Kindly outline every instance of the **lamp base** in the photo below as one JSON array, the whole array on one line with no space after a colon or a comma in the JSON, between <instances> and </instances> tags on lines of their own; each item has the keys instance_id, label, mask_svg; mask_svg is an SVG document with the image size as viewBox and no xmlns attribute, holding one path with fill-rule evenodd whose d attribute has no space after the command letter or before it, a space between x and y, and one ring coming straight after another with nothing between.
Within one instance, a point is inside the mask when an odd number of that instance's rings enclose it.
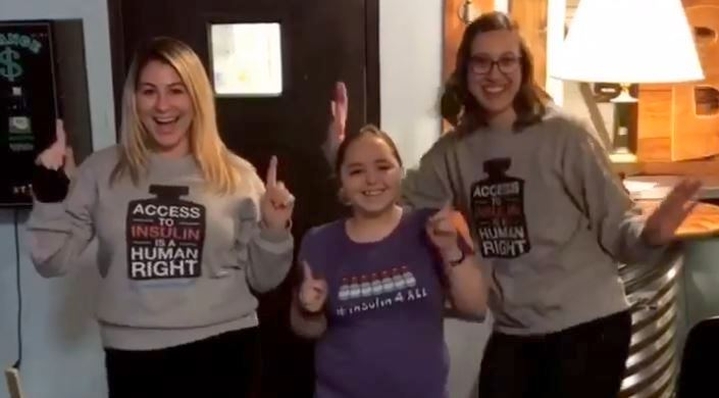
<instances>
[{"instance_id":1,"label":"lamp base","mask_svg":"<svg viewBox=\"0 0 719 398\"><path fill-rule=\"evenodd\" d=\"M620 85L621 89L618 96L610 100L610 102L615 103L635 103L639 100L631 94L630 90L631 84L621 83Z\"/></svg>"},{"instance_id":2,"label":"lamp base","mask_svg":"<svg viewBox=\"0 0 719 398\"><path fill-rule=\"evenodd\" d=\"M609 153L609 157L612 163L637 163L637 157L626 148L619 148Z\"/></svg>"}]
</instances>

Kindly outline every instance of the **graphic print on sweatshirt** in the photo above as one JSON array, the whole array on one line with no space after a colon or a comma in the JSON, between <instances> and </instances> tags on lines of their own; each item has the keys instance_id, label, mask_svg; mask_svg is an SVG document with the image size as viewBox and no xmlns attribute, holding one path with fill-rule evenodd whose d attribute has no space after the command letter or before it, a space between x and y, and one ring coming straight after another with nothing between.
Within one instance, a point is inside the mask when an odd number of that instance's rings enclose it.
<instances>
[{"instance_id":1,"label":"graphic print on sweatshirt","mask_svg":"<svg viewBox=\"0 0 719 398\"><path fill-rule=\"evenodd\" d=\"M183 186L150 185L149 191L155 198L130 201L128 206L126 226L128 269L128 278L141 281L198 278L202 275L201 262L204 242L206 222L206 211L204 206L181 199L181 197L189 194L189 187Z\"/></svg>"},{"instance_id":2,"label":"graphic print on sweatshirt","mask_svg":"<svg viewBox=\"0 0 719 398\"><path fill-rule=\"evenodd\" d=\"M471 209L476 231L480 244L479 250L484 258L516 258L525 254L531 250L524 206L524 180L506 174L511 165L511 158L498 158L484 161L484 171L487 177L471 185Z\"/></svg>"},{"instance_id":3,"label":"graphic print on sweatshirt","mask_svg":"<svg viewBox=\"0 0 719 398\"><path fill-rule=\"evenodd\" d=\"M335 312L338 317L343 317L392 306L402 303L406 303L424 299L428 297L428 288L419 285L417 279L407 266L393 267L379 272L362 275L346 275L341 277L337 297Z\"/></svg>"}]
</instances>

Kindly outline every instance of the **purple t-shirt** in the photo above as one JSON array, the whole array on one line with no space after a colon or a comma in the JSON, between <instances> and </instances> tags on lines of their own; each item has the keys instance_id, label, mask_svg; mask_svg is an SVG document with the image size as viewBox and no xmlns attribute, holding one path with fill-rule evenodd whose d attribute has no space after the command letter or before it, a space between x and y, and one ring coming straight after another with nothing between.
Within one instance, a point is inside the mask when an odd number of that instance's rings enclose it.
<instances>
[{"instance_id":1,"label":"purple t-shirt","mask_svg":"<svg viewBox=\"0 0 719 398\"><path fill-rule=\"evenodd\" d=\"M316 398L441 398L447 396L448 357L443 334L443 307L444 299L441 263L425 233L425 221L434 211L418 210L404 213L399 226L382 241L370 243L357 243L350 240L345 229L345 220L339 220L310 230L303 240L298 258L308 263L316 277L325 277L329 287L326 314L328 321L327 331L317 342L315 356L316 380Z\"/></svg>"}]
</instances>

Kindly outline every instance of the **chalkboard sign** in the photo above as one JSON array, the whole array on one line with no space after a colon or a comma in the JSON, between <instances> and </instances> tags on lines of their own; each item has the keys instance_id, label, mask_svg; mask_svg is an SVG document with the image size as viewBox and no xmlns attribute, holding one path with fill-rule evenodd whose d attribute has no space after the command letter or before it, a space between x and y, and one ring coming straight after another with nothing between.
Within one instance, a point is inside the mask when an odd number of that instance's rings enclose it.
<instances>
[{"instance_id":1,"label":"chalkboard sign","mask_svg":"<svg viewBox=\"0 0 719 398\"><path fill-rule=\"evenodd\" d=\"M0 171L0 206L22 206L31 204L30 187L34 158L54 140L55 120L58 114L58 107L53 46L52 23L48 21L10 21L0 23Z\"/></svg>"}]
</instances>

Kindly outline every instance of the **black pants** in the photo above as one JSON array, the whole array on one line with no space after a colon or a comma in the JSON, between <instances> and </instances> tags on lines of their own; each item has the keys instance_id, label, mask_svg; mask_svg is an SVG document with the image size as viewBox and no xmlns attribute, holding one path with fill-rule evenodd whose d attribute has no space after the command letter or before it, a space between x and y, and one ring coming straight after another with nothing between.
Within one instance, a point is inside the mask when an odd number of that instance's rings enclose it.
<instances>
[{"instance_id":1,"label":"black pants","mask_svg":"<svg viewBox=\"0 0 719 398\"><path fill-rule=\"evenodd\" d=\"M157 398L161 397L184 398L246 398L255 396L259 377L259 339L257 328L229 332L203 340L165 349L146 351L130 351L111 349L105 349L109 398Z\"/></svg>"},{"instance_id":2,"label":"black pants","mask_svg":"<svg viewBox=\"0 0 719 398\"><path fill-rule=\"evenodd\" d=\"M482 361L479 384L479 398L488 398L616 398L620 389L631 339L631 316L629 312L622 312L555 333L539 336L512 336L495 332L490 337Z\"/></svg>"}]
</instances>

